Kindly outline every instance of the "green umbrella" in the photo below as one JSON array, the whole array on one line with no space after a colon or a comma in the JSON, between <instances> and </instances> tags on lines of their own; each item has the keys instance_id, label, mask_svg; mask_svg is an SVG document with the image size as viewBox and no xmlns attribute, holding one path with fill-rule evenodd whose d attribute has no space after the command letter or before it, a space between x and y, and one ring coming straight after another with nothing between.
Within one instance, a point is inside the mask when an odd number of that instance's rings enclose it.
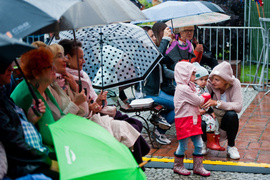
<instances>
[{"instance_id":1,"label":"green umbrella","mask_svg":"<svg viewBox=\"0 0 270 180\"><path fill-rule=\"evenodd\" d=\"M93 179L97 180L104 179L130 180L134 179L135 180L146 179L144 172L139 168L133 156L127 147L116 140L109 132L99 125L89 120L72 114L69 114L54 123L49 125L53 138L60 170L61 179L86 179L88 180Z\"/></svg>"}]
</instances>

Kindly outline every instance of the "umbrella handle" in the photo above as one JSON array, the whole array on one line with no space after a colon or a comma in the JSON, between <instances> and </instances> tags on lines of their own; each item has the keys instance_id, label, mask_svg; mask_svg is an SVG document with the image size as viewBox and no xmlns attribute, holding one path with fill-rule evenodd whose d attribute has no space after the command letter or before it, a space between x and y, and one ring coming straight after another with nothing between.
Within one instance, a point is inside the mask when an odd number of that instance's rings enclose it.
<instances>
[{"instance_id":1,"label":"umbrella handle","mask_svg":"<svg viewBox=\"0 0 270 180\"><path fill-rule=\"evenodd\" d=\"M142 167L151 161L151 159L147 160L149 161L145 161L139 164L137 167L140 168Z\"/></svg>"},{"instance_id":2,"label":"umbrella handle","mask_svg":"<svg viewBox=\"0 0 270 180\"><path fill-rule=\"evenodd\" d=\"M24 74L21 69L17 60L16 58L15 61L15 62L19 70L25 81L32 96L35 101L36 105L36 108L35 106L31 106L31 107L33 111L36 116L41 116L41 113L38 108L37 108L40 102L39 101L34 91L30 85Z\"/></svg>"}]
</instances>

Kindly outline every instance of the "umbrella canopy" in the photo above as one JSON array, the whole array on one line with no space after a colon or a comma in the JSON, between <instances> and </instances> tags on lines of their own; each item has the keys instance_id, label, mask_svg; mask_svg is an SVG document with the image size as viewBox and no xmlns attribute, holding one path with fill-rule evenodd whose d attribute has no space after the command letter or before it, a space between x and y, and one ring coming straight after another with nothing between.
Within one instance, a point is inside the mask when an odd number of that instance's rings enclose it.
<instances>
[{"instance_id":1,"label":"umbrella canopy","mask_svg":"<svg viewBox=\"0 0 270 180\"><path fill-rule=\"evenodd\" d=\"M122 23L117 24L113 24L105 26L95 27L79 30L76 32L78 40L82 41L84 52L84 57L86 62L83 68L88 74L94 87L99 89L103 87L105 89L118 86L122 86L135 83L145 79L161 59L162 56L147 34L142 28L132 24ZM67 31L68 32L60 32L60 39L72 39L72 33Z\"/></svg>"},{"instance_id":2,"label":"umbrella canopy","mask_svg":"<svg viewBox=\"0 0 270 180\"><path fill-rule=\"evenodd\" d=\"M167 1L158 5L154 6L142 11L148 19L148 20L139 21L135 21L133 22L134 24L147 22L162 21L169 21L167 20L183 17L187 17L202 14L214 12L222 13L226 13L219 6L215 4L210 2L200 1L185 2L181 1Z\"/></svg>"},{"instance_id":3,"label":"umbrella canopy","mask_svg":"<svg viewBox=\"0 0 270 180\"><path fill-rule=\"evenodd\" d=\"M53 23L57 22L66 10L76 3L77 3L83 0L22 0L0 0L0 8L1 6L0 15L0 25L1 23L0 33L7 34L13 37L17 38L21 38L31 34L40 29ZM52 27L54 28L49 32L54 32L56 27Z\"/></svg>"},{"instance_id":4,"label":"umbrella canopy","mask_svg":"<svg viewBox=\"0 0 270 180\"><path fill-rule=\"evenodd\" d=\"M68 114L55 123L49 125L55 145L60 171L60 175L61 179L103 179L112 179L120 180L133 179L135 180L146 179L145 175L136 162L129 149L124 145L119 142L107 131L99 125L89 120L72 114Z\"/></svg>"},{"instance_id":5,"label":"umbrella canopy","mask_svg":"<svg viewBox=\"0 0 270 180\"><path fill-rule=\"evenodd\" d=\"M65 13L63 15L59 23L59 30L66 30L77 29L85 27L101 25L107 25L113 23L124 22L128 22L138 20L142 20L147 19L137 6L133 4L130 0L82 0L84 2L78 3L73 6ZM53 29L53 25L42 29L39 33L44 32L52 32Z\"/></svg>"},{"instance_id":6,"label":"umbrella canopy","mask_svg":"<svg viewBox=\"0 0 270 180\"><path fill-rule=\"evenodd\" d=\"M170 27L174 27L175 28L188 26L195 25L202 25L207 24L216 23L228 20L230 19L230 16L227 15L222 13L212 12L213 13L208 13L191 16L187 17L183 17L170 20L165 23Z\"/></svg>"},{"instance_id":7,"label":"umbrella canopy","mask_svg":"<svg viewBox=\"0 0 270 180\"><path fill-rule=\"evenodd\" d=\"M0 33L7 33L17 38L21 38L31 34L40 34L56 32L64 30L69 30L98 25L104 25L117 22L127 22L146 18L140 10L129 0L56 0L8 0L10 1L0 0L0 22L1 26Z\"/></svg>"},{"instance_id":8,"label":"umbrella canopy","mask_svg":"<svg viewBox=\"0 0 270 180\"><path fill-rule=\"evenodd\" d=\"M24 53L30 50L35 49L35 47L20 41L13 38L9 38L8 36L1 34L0 35L0 58L5 60L9 62L6 63L9 64L18 57Z\"/></svg>"}]
</instances>

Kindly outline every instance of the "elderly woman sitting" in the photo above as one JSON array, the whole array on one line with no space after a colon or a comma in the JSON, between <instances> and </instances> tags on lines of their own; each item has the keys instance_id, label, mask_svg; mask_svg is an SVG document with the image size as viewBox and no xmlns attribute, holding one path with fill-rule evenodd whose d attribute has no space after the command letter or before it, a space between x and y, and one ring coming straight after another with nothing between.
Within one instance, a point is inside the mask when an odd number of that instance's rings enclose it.
<instances>
[{"instance_id":1,"label":"elderly woman sitting","mask_svg":"<svg viewBox=\"0 0 270 180\"><path fill-rule=\"evenodd\" d=\"M120 142L124 144L128 147L132 149L133 146L138 137L139 137L140 133L134 129L131 125L124 121L115 120L111 117L107 116L100 116L100 114L90 113L97 110L94 107L98 104L94 101L88 108L86 100L86 97L83 91L79 93L77 85L72 75L66 72L66 65L67 59L64 55L64 50L62 46L58 44L54 44L49 46L52 51L54 55L54 63L56 71L56 79L49 87L50 92L51 92L59 105L61 109L64 113L70 113L82 116L87 112L91 115L87 116L91 120L97 123L103 127L107 130ZM85 103L89 110L85 110L84 106L81 105ZM69 90L69 94L73 94L70 97L65 93ZM73 92L72 89L74 89L78 92Z\"/></svg>"}]
</instances>

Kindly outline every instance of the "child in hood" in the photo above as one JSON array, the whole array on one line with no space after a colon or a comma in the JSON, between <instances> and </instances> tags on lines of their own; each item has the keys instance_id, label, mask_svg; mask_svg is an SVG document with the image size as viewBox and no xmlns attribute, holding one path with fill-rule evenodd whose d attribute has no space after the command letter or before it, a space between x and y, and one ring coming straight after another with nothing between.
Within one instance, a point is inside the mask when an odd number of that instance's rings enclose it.
<instances>
[{"instance_id":1,"label":"child in hood","mask_svg":"<svg viewBox=\"0 0 270 180\"><path fill-rule=\"evenodd\" d=\"M225 148L221 147L219 143L219 137L220 139L219 130L219 125L214 113L213 109L211 107L204 109L200 109L201 113L202 123L202 127L206 126L206 131L202 136L204 143L203 142L203 147L202 154L206 155L207 151L206 147L213 150L224 151L225 151ZM197 70L195 75L196 77L195 78L196 88L198 95L202 95L204 93L209 93L208 89L206 87L208 79L209 74L207 70L198 63L196 62L192 64L196 67ZM207 144L205 144L205 143L207 139Z\"/></svg>"},{"instance_id":2,"label":"child in hood","mask_svg":"<svg viewBox=\"0 0 270 180\"><path fill-rule=\"evenodd\" d=\"M183 175L190 175L190 172L184 167L183 162L184 154L187 148L188 140L190 137L194 145L193 160L193 173L198 174L202 176L210 176L210 172L204 169L202 162L203 158L202 152L203 142L201 136L202 132L201 125L201 118L199 110L199 106L203 105L206 102L210 99L210 94L205 93L199 96L196 91L196 87L194 82L195 78L196 69L194 65L188 62L181 61L176 64L175 69L175 80L177 84L175 93L174 97L175 115L175 122L177 137L179 144L175 154L174 172Z\"/></svg>"}]
</instances>

